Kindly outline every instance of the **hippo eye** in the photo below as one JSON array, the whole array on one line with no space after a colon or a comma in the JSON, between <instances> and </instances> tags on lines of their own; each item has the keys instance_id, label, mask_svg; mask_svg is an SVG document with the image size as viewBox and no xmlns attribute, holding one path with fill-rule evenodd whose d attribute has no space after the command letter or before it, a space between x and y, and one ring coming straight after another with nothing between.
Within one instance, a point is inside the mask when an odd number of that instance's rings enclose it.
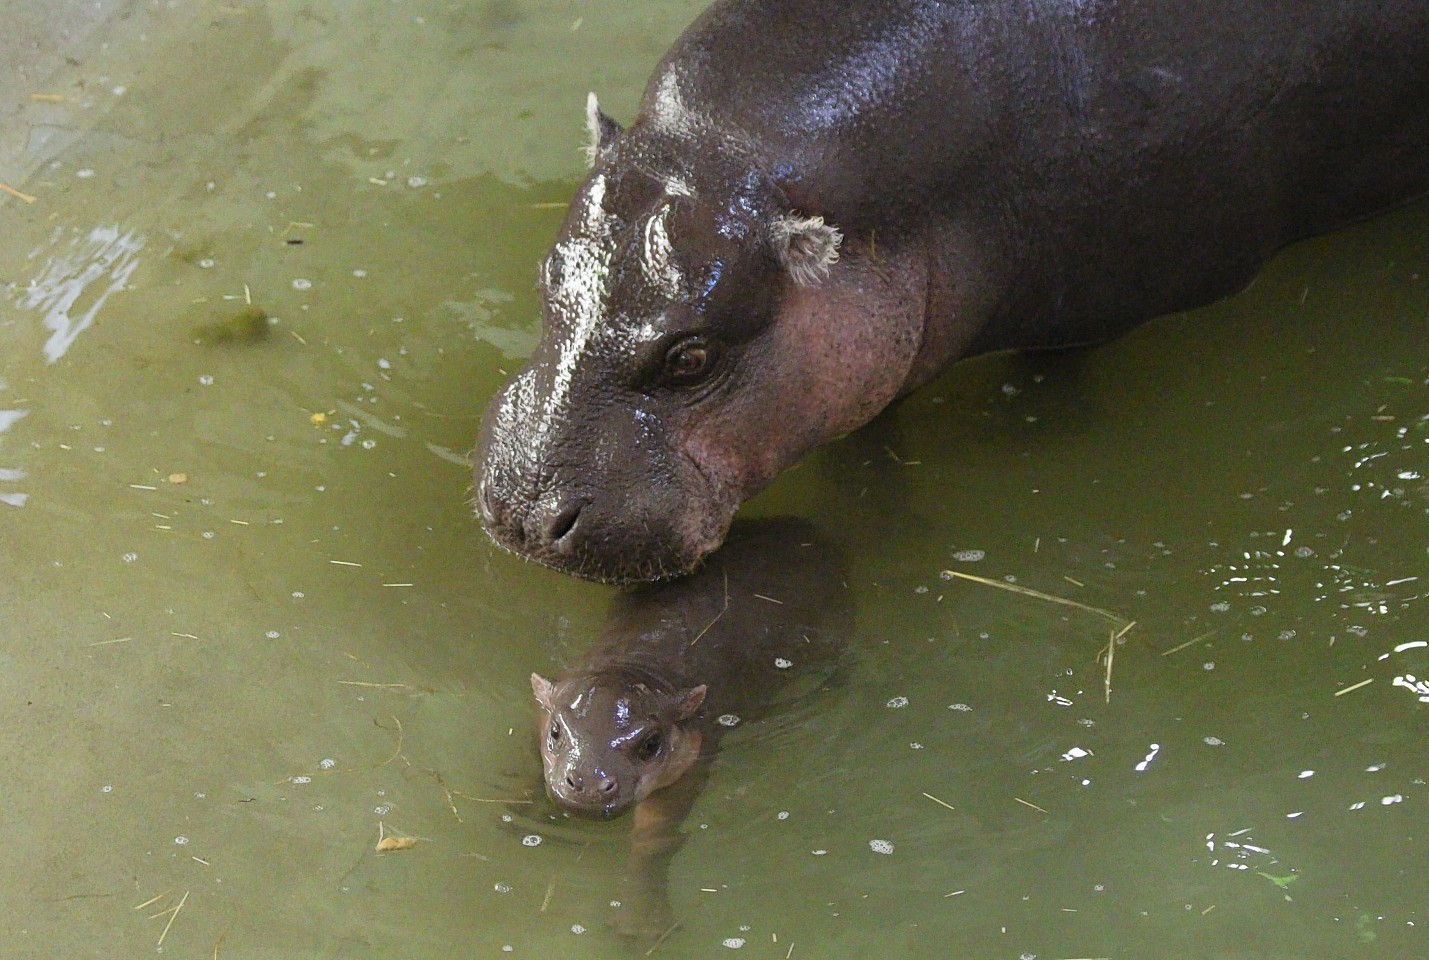
<instances>
[{"instance_id":1,"label":"hippo eye","mask_svg":"<svg viewBox=\"0 0 1429 960\"><path fill-rule=\"evenodd\" d=\"M562 737L562 731L559 722L553 722L549 734L550 741L553 745L559 742Z\"/></svg>"},{"instance_id":2,"label":"hippo eye","mask_svg":"<svg viewBox=\"0 0 1429 960\"><path fill-rule=\"evenodd\" d=\"M670 382L681 385L689 385L702 379L712 368L715 352L711 345L700 338L696 337L684 340L672 347L666 354L664 371L666 379Z\"/></svg>"},{"instance_id":3,"label":"hippo eye","mask_svg":"<svg viewBox=\"0 0 1429 960\"><path fill-rule=\"evenodd\" d=\"M663 746L663 737L657 730L644 739L637 747L637 753L640 759L647 761L654 759L660 752Z\"/></svg>"}]
</instances>

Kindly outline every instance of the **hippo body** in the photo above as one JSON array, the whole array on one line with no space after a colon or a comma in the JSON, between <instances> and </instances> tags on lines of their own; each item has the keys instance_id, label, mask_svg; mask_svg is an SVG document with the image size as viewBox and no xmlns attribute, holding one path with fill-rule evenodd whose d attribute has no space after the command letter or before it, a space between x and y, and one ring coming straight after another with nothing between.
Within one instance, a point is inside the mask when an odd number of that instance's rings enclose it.
<instances>
[{"instance_id":1,"label":"hippo body","mask_svg":"<svg viewBox=\"0 0 1429 960\"><path fill-rule=\"evenodd\" d=\"M783 519L737 523L725 549L693 576L619 595L598 638L575 665L550 680L533 673L531 682L539 707L537 729L547 793L566 812L606 819L634 810L631 852L626 879L631 885L626 931L657 934L669 927L668 863L684 841L679 827L699 794L723 735L779 713L794 711L836 677L852 625L853 608L839 551L802 521Z\"/></svg>"},{"instance_id":2,"label":"hippo body","mask_svg":"<svg viewBox=\"0 0 1429 960\"><path fill-rule=\"evenodd\" d=\"M602 580L649 579L688 571L719 544L738 505L813 446L856 428L956 359L994 350L1062 347L1100 342L1160 314L1201 305L1240 289L1277 248L1429 191L1429 4L1419 0L1349 0L1331 5L1288 0L862 0L720 0L693 24L659 63L628 130L589 103L593 165L541 270L545 332L530 362L490 404L478 453L477 509L497 544L566 572Z\"/></svg>"}]
</instances>

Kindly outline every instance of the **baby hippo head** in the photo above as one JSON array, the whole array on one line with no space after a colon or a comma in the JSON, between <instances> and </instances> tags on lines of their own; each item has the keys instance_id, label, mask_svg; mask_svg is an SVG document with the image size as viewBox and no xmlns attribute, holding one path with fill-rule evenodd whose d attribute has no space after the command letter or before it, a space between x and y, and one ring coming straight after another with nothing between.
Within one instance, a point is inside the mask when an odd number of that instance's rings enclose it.
<instances>
[{"instance_id":1,"label":"baby hippo head","mask_svg":"<svg viewBox=\"0 0 1429 960\"><path fill-rule=\"evenodd\" d=\"M647 680L620 673L585 673L554 681L532 674L532 689L541 708L538 729L547 791L556 803L575 814L610 819L627 811L656 790L680 779L699 755L700 733L679 726L696 714L706 695L706 685L675 691L654 688Z\"/></svg>"}]
</instances>

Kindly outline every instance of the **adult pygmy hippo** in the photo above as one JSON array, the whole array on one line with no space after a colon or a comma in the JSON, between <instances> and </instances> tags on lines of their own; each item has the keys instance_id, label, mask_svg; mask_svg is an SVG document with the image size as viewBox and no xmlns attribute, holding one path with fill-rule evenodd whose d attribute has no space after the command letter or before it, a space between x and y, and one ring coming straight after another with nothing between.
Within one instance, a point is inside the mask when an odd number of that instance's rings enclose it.
<instances>
[{"instance_id":1,"label":"adult pygmy hippo","mask_svg":"<svg viewBox=\"0 0 1429 960\"><path fill-rule=\"evenodd\" d=\"M530 362L491 402L479 446L477 506L486 528L501 546L566 572L615 582L687 572L720 543L738 505L813 446L858 427L954 359L992 350L1082 345L1114 336L1153 316L1205 303L1241 288L1276 248L1429 190L1429 4L1422 0L898 0L719 0L682 35L658 66L628 130L588 103L592 166L540 271L545 333Z\"/></svg>"},{"instance_id":2,"label":"adult pygmy hippo","mask_svg":"<svg viewBox=\"0 0 1429 960\"><path fill-rule=\"evenodd\" d=\"M727 547L693 576L617 597L600 638L575 667L550 680L533 673L530 681L540 708L537 727L547 791L560 807L582 815L611 818L633 809L635 817L627 879L632 884L625 923L627 930L659 932L668 927L667 865L684 840L679 827L701 789L721 737L814 690L833 675L851 627L853 608L839 553L799 520L744 522L735 526Z\"/></svg>"}]
</instances>

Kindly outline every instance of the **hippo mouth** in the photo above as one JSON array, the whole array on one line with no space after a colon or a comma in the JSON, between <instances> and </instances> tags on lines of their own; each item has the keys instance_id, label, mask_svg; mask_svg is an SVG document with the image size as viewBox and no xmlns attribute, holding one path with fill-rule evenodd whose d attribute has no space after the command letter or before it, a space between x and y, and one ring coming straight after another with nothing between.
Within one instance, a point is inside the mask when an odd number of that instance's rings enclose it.
<instances>
[{"instance_id":1,"label":"hippo mouth","mask_svg":"<svg viewBox=\"0 0 1429 960\"><path fill-rule=\"evenodd\" d=\"M587 489L563 497L552 493L535 500L504 495L501 484L485 479L479 485L474 507L490 539L503 550L565 574L592 581L617 585L673 579L691 573L723 542L740 500L726 495L693 458L686 456L679 477L644 483L603 497Z\"/></svg>"},{"instance_id":2,"label":"hippo mouth","mask_svg":"<svg viewBox=\"0 0 1429 960\"><path fill-rule=\"evenodd\" d=\"M632 530L628 544L622 546L619 537L607 535L592 543L590 538L578 536L579 518L565 530L555 529L552 536L541 539L529 537L523 527L499 523L480 510L483 526L491 540L503 550L561 573L600 583L620 585L677 578L692 573L721 542L729 520L703 525L691 535L672 530L651 535L652 525L642 524Z\"/></svg>"}]
</instances>

